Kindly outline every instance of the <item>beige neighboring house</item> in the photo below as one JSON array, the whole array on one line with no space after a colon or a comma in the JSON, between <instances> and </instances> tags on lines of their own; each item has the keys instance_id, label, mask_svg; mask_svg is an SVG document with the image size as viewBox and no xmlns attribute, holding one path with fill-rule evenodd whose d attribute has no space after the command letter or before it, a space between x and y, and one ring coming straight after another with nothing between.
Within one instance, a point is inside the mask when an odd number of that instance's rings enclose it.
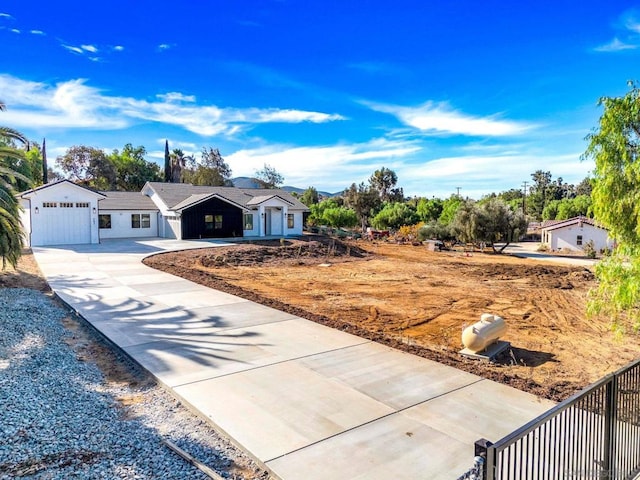
<instances>
[{"instance_id":1,"label":"beige neighboring house","mask_svg":"<svg viewBox=\"0 0 640 480\"><path fill-rule=\"evenodd\" d=\"M609 236L608 230L598 224L592 219L583 216L579 216L570 219L557 221L545 221L541 226L541 243L546 245L553 251L569 250L581 253L589 242L593 242L594 250L598 252L614 246L614 241Z\"/></svg>"}]
</instances>

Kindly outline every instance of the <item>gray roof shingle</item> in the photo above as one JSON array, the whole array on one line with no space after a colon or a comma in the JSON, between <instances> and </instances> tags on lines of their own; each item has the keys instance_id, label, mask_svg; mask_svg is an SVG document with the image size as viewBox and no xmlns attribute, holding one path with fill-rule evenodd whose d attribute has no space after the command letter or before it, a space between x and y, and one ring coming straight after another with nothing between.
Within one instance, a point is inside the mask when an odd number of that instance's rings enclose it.
<instances>
[{"instance_id":1,"label":"gray roof shingle","mask_svg":"<svg viewBox=\"0 0 640 480\"><path fill-rule=\"evenodd\" d=\"M112 191L104 192L103 190L102 194L106 197L99 200L99 206L100 210L153 210L157 212L158 208L148 196L144 195L140 192L132 192Z\"/></svg>"}]
</instances>

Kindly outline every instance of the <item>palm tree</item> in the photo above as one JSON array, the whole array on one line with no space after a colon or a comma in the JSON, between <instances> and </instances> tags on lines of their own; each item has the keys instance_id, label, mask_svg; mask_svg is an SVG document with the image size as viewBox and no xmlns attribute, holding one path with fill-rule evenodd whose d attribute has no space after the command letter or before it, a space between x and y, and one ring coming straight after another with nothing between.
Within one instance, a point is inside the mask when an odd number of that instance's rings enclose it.
<instances>
[{"instance_id":1,"label":"palm tree","mask_svg":"<svg viewBox=\"0 0 640 480\"><path fill-rule=\"evenodd\" d=\"M20 205L15 193L15 185L18 178L29 183L29 179L7 167L5 163L8 156L24 158L24 151L8 146L0 146L0 257L2 257L2 269L6 268L7 262L15 268L24 247L24 240L20 218ZM20 142L28 148L29 143L24 135L13 129L0 126L0 139ZM6 110L6 105L0 101L0 110Z\"/></svg>"}]
</instances>

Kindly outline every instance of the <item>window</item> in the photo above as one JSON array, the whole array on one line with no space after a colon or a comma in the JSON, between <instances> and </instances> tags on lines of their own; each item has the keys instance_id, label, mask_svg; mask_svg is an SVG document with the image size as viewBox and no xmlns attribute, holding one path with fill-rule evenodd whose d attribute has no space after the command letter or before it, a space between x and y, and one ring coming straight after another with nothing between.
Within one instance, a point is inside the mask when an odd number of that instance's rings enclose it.
<instances>
[{"instance_id":1,"label":"window","mask_svg":"<svg viewBox=\"0 0 640 480\"><path fill-rule=\"evenodd\" d=\"M102 229L110 229L111 227L111 215L109 214L100 214L99 217L99 228Z\"/></svg>"},{"instance_id":2,"label":"window","mask_svg":"<svg viewBox=\"0 0 640 480\"><path fill-rule=\"evenodd\" d=\"M76 208L89 208L89 203L87 202L77 202L76 204Z\"/></svg>"},{"instance_id":3,"label":"window","mask_svg":"<svg viewBox=\"0 0 640 480\"><path fill-rule=\"evenodd\" d=\"M213 219L213 215L208 214L204 216L205 227L205 231L209 231L213 230L214 226Z\"/></svg>"},{"instance_id":4,"label":"window","mask_svg":"<svg viewBox=\"0 0 640 480\"><path fill-rule=\"evenodd\" d=\"M582 246L583 242L583 236L581 235L577 235L576 245L578 246Z\"/></svg>"},{"instance_id":5,"label":"window","mask_svg":"<svg viewBox=\"0 0 640 480\"><path fill-rule=\"evenodd\" d=\"M43 208L55 208L57 207L57 203L55 202L43 202Z\"/></svg>"},{"instance_id":6,"label":"window","mask_svg":"<svg viewBox=\"0 0 640 480\"><path fill-rule=\"evenodd\" d=\"M250 214L244 214L244 230L253 230L253 214L248 213Z\"/></svg>"},{"instance_id":7,"label":"window","mask_svg":"<svg viewBox=\"0 0 640 480\"><path fill-rule=\"evenodd\" d=\"M131 224L132 228L150 228L150 214L131 214Z\"/></svg>"},{"instance_id":8,"label":"window","mask_svg":"<svg viewBox=\"0 0 640 480\"><path fill-rule=\"evenodd\" d=\"M211 231L215 229L222 229L223 221L223 215L216 215L208 214L204 216L205 227L205 231Z\"/></svg>"},{"instance_id":9,"label":"window","mask_svg":"<svg viewBox=\"0 0 640 480\"><path fill-rule=\"evenodd\" d=\"M60 207L63 208L73 208L74 205L73 202L60 202Z\"/></svg>"},{"instance_id":10,"label":"window","mask_svg":"<svg viewBox=\"0 0 640 480\"><path fill-rule=\"evenodd\" d=\"M294 219L294 214L289 214L291 213L287 214L287 228L292 229L293 229L295 224Z\"/></svg>"}]
</instances>

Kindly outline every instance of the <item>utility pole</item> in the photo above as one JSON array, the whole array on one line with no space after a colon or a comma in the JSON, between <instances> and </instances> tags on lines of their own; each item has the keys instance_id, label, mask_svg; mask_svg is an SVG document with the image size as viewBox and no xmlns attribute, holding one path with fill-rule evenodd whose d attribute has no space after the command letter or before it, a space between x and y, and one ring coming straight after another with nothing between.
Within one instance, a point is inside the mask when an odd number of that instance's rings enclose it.
<instances>
[{"instance_id":1,"label":"utility pole","mask_svg":"<svg viewBox=\"0 0 640 480\"><path fill-rule=\"evenodd\" d=\"M526 215L526 204L527 186L528 182L524 180L523 185L523 194L522 207L523 215L527 216Z\"/></svg>"}]
</instances>

